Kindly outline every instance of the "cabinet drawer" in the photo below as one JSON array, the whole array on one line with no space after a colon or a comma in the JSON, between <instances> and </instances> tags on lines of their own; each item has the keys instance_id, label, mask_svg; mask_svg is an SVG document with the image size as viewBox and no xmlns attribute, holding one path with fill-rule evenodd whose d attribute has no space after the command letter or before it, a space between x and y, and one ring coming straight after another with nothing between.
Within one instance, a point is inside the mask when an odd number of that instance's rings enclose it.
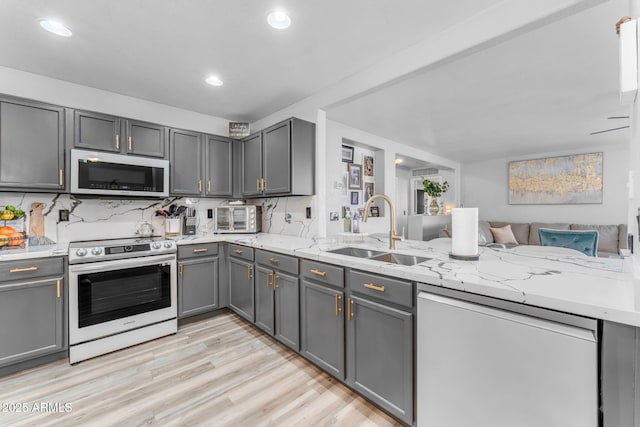
<instances>
[{"instance_id":1,"label":"cabinet drawer","mask_svg":"<svg viewBox=\"0 0 640 427\"><path fill-rule=\"evenodd\" d=\"M218 243L206 243L204 244L194 244L184 245L178 246L178 259L194 258L199 257L213 256L218 254Z\"/></svg>"},{"instance_id":2,"label":"cabinet drawer","mask_svg":"<svg viewBox=\"0 0 640 427\"><path fill-rule=\"evenodd\" d=\"M302 260L301 265L301 271L303 276L317 282L324 283L339 287L344 289L344 269L340 267L318 262L307 260Z\"/></svg>"},{"instance_id":3,"label":"cabinet drawer","mask_svg":"<svg viewBox=\"0 0 640 427\"><path fill-rule=\"evenodd\" d=\"M229 256L242 259L249 261L254 261L254 249L249 247L244 246L235 244L229 244Z\"/></svg>"},{"instance_id":4,"label":"cabinet drawer","mask_svg":"<svg viewBox=\"0 0 640 427\"><path fill-rule=\"evenodd\" d=\"M298 259L295 257L272 252L257 249L255 253L255 258L257 263L270 267L276 270L286 272L297 275L298 273Z\"/></svg>"},{"instance_id":5,"label":"cabinet drawer","mask_svg":"<svg viewBox=\"0 0 640 427\"><path fill-rule=\"evenodd\" d=\"M0 281L12 281L47 276L58 276L63 274L64 271L63 258L43 258L37 259L14 261L8 261L0 263Z\"/></svg>"},{"instance_id":6,"label":"cabinet drawer","mask_svg":"<svg viewBox=\"0 0 640 427\"><path fill-rule=\"evenodd\" d=\"M354 293L371 297L408 307L413 307L413 287L411 282L398 280L357 271L348 272L350 288Z\"/></svg>"}]
</instances>

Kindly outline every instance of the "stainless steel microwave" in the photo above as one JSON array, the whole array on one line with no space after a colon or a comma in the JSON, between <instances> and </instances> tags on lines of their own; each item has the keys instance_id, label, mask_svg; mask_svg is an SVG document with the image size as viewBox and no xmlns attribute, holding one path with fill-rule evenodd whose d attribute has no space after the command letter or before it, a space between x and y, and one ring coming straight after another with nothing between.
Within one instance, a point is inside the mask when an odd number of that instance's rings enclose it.
<instances>
[{"instance_id":1,"label":"stainless steel microwave","mask_svg":"<svg viewBox=\"0 0 640 427\"><path fill-rule=\"evenodd\" d=\"M225 207L215 207L215 232L220 233L256 233L261 232L262 226L262 206L225 206Z\"/></svg>"},{"instance_id":2,"label":"stainless steel microwave","mask_svg":"<svg viewBox=\"0 0 640 427\"><path fill-rule=\"evenodd\" d=\"M169 161L161 159L156 159L86 150L71 149L71 194L109 195L155 197L167 197L169 193Z\"/></svg>"}]
</instances>

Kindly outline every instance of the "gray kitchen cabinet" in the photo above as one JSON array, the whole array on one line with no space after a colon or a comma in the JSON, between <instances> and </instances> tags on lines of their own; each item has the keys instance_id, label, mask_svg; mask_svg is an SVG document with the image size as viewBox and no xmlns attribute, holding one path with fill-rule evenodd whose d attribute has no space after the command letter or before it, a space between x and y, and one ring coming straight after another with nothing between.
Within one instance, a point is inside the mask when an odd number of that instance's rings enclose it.
<instances>
[{"instance_id":1,"label":"gray kitchen cabinet","mask_svg":"<svg viewBox=\"0 0 640 427\"><path fill-rule=\"evenodd\" d=\"M344 293L335 289L303 279L300 311L301 325L301 354L325 371L341 380L345 379L345 352L343 303L344 299Z\"/></svg>"},{"instance_id":2,"label":"gray kitchen cabinet","mask_svg":"<svg viewBox=\"0 0 640 427\"><path fill-rule=\"evenodd\" d=\"M255 253L256 269L255 302L256 311L255 320L256 325L296 351L300 349L299 328L299 296L298 261L295 257L257 249Z\"/></svg>"},{"instance_id":3,"label":"gray kitchen cabinet","mask_svg":"<svg viewBox=\"0 0 640 427\"><path fill-rule=\"evenodd\" d=\"M241 148L241 166L242 170L241 174L242 180L241 188L242 196L257 196L262 195L261 185L262 181L262 134L258 133L248 137L243 140Z\"/></svg>"},{"instance_id":4,"label":"gray kitchen cabinet","mask_svg":"<svg viewBox=\"0 0 640 427\"><path fill-rule=\"evenodd\" d=\"M205 167L206 183L206 187L204 191L205 196L218 197L229 196L233 196L233 181L232 177L233 161L233 148L232 141L228 138L211 135L205 135L205 141L206 163Z\"/></svg>"},{"instance_id":5,"label":"gray kitchen cabinet","mask_svg":"<svg viewBox=\"0 0 640 427\"><path fill-rule=\"evenodd\" d=\"M64 163L65 141L65 108L9 98L0 98L0 187L4 190L21 190L32 189L40 191L63 191L65 170Z\"/></svg>"},{"instance_id":6,"label":"gray kitchen cabinet","mask_svg":"<svg viewBox=\"0 0 640 427\"><path fill-rule=\"evenodd\" d=\"M203 190L202 173L202 168L203 148L201 143L202 137L200 133L182 130L170 129L169 133L170 145L170 194L178 196L197 196L201 195Z\"/></svg>"},{"instance_id":7,"label":"gray kitchen cabinet","mask_svg":"<svg viewBox=\"0 0 640 427\"><path fill-rule=\"evenodd\" d=\"M160 125L103 114L76 110L74 114L74 146L78 148L152 157L167 158L167 128Z\"/></svg>"},{"instance_id":8,"label":"gray kitchen cabinet","mask_svg":"<svg viewBox=\"0 0 640 427\"><path fill-rule=\"evenodd\" d=\"M233 245L229 245L231 249L228 261L229 293L229 307L235 312L249 321L254 322L254 268L253 261L248 261L242 258L233 255ZM245 252L254 251L251 247L250 248L236 249Z\"/></svg>"},{"instance_id":9,"label":"gray kitchen cabinet","mask_svg":"<svg viewBox=\"0 0 640 427\"><path fill-rule=\"evenodd\" d=\"M413 314L375 302L352 295L347 299L347 375L346 382L355 390L408 424L413 422Z\"/></svg>"},{"instance_id":10,"label":"gray kitchen cabinet","mask_svg":"<svg viewBox=\"0 0 640 427\"><path fill-rule=\"evenodd\" d=\"M243 142L241 158L242 176L242 195L246 197L263 196L314 195L315 159L315 124L295 118L290 118L247 138Z\"/></svg>"},{"instance_id":11,"label":"gray kitchen cabinet","mask_svg":"<svg viewBox=\"0 0 640 427\"><path fill-rule=\"evenodd\" d=\"M0 264L0 269L6 272L0 278L0 344L0 367L26 361L65 350L66 346L66 333L64 299L65 294L63 268L63 261L60 257L30 261L13 261Z\"/></svg>"},{"instance_id":12,"label":"gray kitchen cabinet","mask_svg":"<svg viewBox=\"0 0 640 427\"><path fill-rule=\"evenodd\" d=\"M220 308L218 295L219 289L219 282L218 278L219 266L218 247L217 243L187 245L179 247L178 256L178 317L183 318Z\"/></svg>"}]
</instances>

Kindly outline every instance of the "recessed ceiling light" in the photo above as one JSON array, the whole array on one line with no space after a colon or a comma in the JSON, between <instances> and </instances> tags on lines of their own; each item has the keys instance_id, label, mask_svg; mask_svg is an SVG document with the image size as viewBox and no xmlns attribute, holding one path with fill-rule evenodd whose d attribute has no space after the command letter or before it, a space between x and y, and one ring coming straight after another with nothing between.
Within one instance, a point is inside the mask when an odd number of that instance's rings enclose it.
<instances>
[{"instance_id":1,"label":"recessed ceiling light","mask_svg":"<svg viewBox=\"0 0 640 427\"><path fill-rule=\"evenodd\" d=\"M268 14L267 19L268 24L272 27L276 29L284 29L288 28L291 24L291 20L289 16L285 11L281 10L275 10Z\"/></svg>"},{"instance_id":2,"label":"recessed ceiling light","mask_svg":"<svg viewBox=\"0 0 640 427\"><path fill-rule=\"evenodd\" d=\"M216 76L210 76L205 79L206 83L213 86L221 86L224 84L222 80Z\"/></svg>"},{"instance_id":3,"label":"recessed ceiling light","mask_svg":"<svg viewBox=\"0 0 640 427\"><path fill-rule=\"evenodd\" d=\"M48 19L44 19L39 21L41 27L50 32L57 35L64 37L72 37L72 31L61 23L57 21Z\"/></svg>"},{"instance_id":4,"label":"recessed ceiling light","mask_svg":"<svg viewBox=\"0 0 640 427\"><path fill-rule=\"evenodd\" d=\"M395 160L395 164L397 165L402 163L403 161L404 160L400 158L396 158Z\"/></svg>"}]
</instances>

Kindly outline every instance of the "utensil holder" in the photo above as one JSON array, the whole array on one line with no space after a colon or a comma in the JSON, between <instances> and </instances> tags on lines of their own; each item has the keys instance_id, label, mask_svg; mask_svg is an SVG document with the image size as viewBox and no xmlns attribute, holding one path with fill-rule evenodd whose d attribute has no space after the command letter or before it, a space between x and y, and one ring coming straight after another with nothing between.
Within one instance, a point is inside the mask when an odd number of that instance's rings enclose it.
<instances>
[{"instance_id":1,"label":"utensil holder","mask_svg":"<svg viewBox=\"0 0 640 427\"><path fill-rule=\"evenodd\" d=\"M180 218L166 218L165 221L165 235L178 235L180 232L181 227L181 223Z\"/></svg>"}]
</instances>

